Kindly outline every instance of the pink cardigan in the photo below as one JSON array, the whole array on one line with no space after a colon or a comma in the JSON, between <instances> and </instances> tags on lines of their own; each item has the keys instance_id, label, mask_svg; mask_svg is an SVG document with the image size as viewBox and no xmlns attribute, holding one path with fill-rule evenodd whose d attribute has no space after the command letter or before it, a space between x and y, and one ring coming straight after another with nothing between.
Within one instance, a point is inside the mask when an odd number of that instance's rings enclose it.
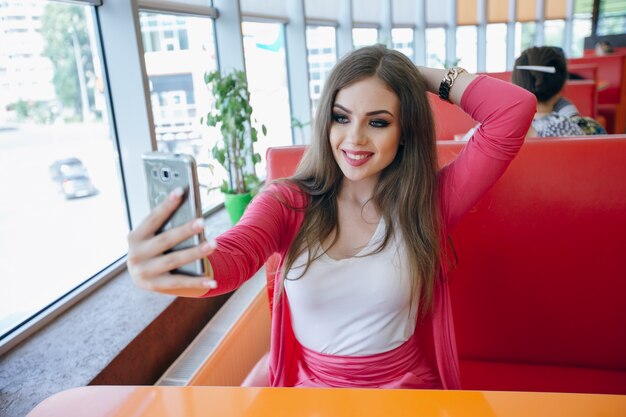
<instances>
[{"instance_id":1,"label":"pink cardigan","mask_svg":"<svg viewBox=\"0 0 626 417\"><path fill-rule=\"evenodd\" d=\"M444 226L449 231L459 220L501 176L522 145L536 109L536 99L532 94L510 83L479 75L467 88L462 97L461 106L472 118L482 123L457 158L439 171L440 205ZM218 248L209 258L219 287L206 295L219 295L236 289L259 270L271 254L278 253L281 258L281 268L287 252L303 221L305 211L290 209L276 198L276 193L292 207L307 207L308 197L295 186L273 184L255 198L238 224L217 238ZM448 288L445 278L447 271L441 270L434 295L433 313L430 318L421 322L416 331L429 361L438 372L444 389L460 389L459 369ZM280 273L277 273L272 316L270 363L270 386L293 386L297 381L297 363L302 354L292 329L289 305L285 291L280 291Z\"/></svg>"}]
</instances>

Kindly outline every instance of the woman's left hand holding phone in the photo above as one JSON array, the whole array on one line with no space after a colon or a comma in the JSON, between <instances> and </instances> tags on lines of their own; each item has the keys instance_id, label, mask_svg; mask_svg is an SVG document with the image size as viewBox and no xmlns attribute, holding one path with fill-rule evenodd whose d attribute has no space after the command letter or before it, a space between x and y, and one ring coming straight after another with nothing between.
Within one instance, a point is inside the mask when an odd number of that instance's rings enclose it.
<instances>
[{"instance_id":1,"label":"woman's left hand holding phone","mask_svg":"<svg viewBox=\"0 0 626 417\"><path fill-rule=\"evenodd\" d=\"M162 226L180 205L183 194L183 189L176 189L147 216L127 237L129 246L127 264L129 272L136 286L149 290L177 296L196 297L204 295L209 290L217 287L217 283L213 278L213 273L210 267L207 276L195 277L169 272L192 261L205 257L214 251L217 245L214 240L207 241L197 246L187 249L165 253L179 243L199 233L203 233L204 228L202 219L193 220L181 226L157 233Z\"/></svg>"}]
</instances>

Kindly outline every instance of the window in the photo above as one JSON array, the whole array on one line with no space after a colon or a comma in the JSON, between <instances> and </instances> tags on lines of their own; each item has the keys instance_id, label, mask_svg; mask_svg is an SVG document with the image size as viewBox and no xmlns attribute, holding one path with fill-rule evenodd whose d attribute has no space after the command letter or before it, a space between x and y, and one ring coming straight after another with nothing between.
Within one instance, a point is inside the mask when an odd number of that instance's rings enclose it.
<instances>
[{"instance_id":1,"label":"window","mask_svg":"<svg viewBox=\"0 0 626 417\"><path fill-rule=\"evenodd\" d=\"M0 74L0 83L3 87L0 99L0 173L3 179L5 197L0 203L0 275L3 280L3 289L0 293L0 338L113 263L126 253L127 213L119 172L118 152L109 121L101 60L96 46L99 42L92 7L52 2L32 2L27 5L17 2L0 2L0 15L22 16L11 23L21 31L13 32L0 31L0 65L7 70Z\"/></svg>"},{"instance_id":2,"label":"window","mask_svg":"<svg viewBox=\"0 0 626 417\"><path fill-rule=\"evenodd\" d=\"M459 62L457 63L468 71L468 72L473 73L477 71L477 30L476 26L458 26L456 33L456 55Z\"/></svg>"},{"instance_id":3,"label":"window","mask_svg":"<svg viewBox=\"0 0 626 417\"><path fill-rule=\"evenodd\" d=\"M257 165L257 174L264 175L265 171L265 155L267 147L274 146L289 145L293 143L291 136L291 113L289 103L289 93L287 80L286 57L283 25L278 23L242 22L242 29L247 76L251 96L250 100L253 108L253 116L259 124L264 124L267 129L267 137L260 137L254 148L262 157L261 163Z\"/></svg>"},{"instance_id":4,"label":"window","mask_svg":"<svg viewBox=\"0 0 626 417\"><path fill-rule=\"evenodd\" d=\"M139 16L145 53L144 57L150 90L151 104L158 150L163 151L191 154L197 161L200 186L201 205L204 211L222 202L222 195L217 189L228 176L220 164L214 164L213 173L209 167L211 160L211 148L220 137L218 129L201 126L200 119L209 109L212 103L212 97L204 82L204 74L217 69L212 19L203 17L140 12Z\"/></svg>"},{"instance_id":5,"label":"window","mask_svg":"<svg viewBox=\"0 0 626 417\"><path fill-rule=\"evenodd\" d=\"M308 62L310 79L309 84L309 89L311 102L312 118L314 117L319 101L321 90L331 69L337 61L336 50L336 28L329 26L307 26L306 31L306 40L308 52ZM300 121L305 124L308 121Z\"/></svg>"},{"instance_id":6,"label":"window","mask_svg":"<svg viewBox=\"0 0 626 417\"><path fill-rule=\"evenodd\" d=\"M506 71L507 38L507 25L503 23L496 23L486 25L486 72L502 72Z\"/></svg>"},{"instance_id":7,"label":"window","mask_svg":"<svg viewBox=\"0 0 626 417\"><path fill-rule=\"evenodd\" d=\"M357 49L366 46L375 45L378 41L378 29L374 28L353 28L352 33L354 49Z\"/></svg>"},{"instance_id":8,"label":"window","mask_svg":"<svg viewBox=\"0 0 626 417\"><path fill-rule=\"evenodd\" d=\"M515 36L515 57L521 56L521 52L530 47L534 46L535 42L536 26L536 22L517 22L515 26L516 33Z\"/></svg>"},{"instance_id":9,"label":"window","mask_svg":"<svg viewBox=\"0 0 626 417\"><path fill-rule=\"evenodd\" d=\"M621 34L626 33L626 0L605 0L600 3L600 7L598 21L597 35L601 36L615 34Z\"/></svg>"},{"instance_id":10,"label":"window","mask_svg":"<svg viewBox=\"0 0 626 417\"><path fill-rule=\"evenodd\" d=\"M444 66L446 54L446 33L444 28L436 28L426 28L426 43L427 61L426 66L433 67L443 68Z\"/></svg>"},{"instance_id":11,"label":"window","mask_svg":"<svg viewBox=\"0 0 626 417\"><path fill-rule=\"evenodd\" d=\"M151 52L181 50L185 50L189 49L188 40L188 17L177 15L172 15L157 13L140 13L140 22L145 52Z\"/></svg>"},{"instance_id":12,"label":"window","mask_svg":"<svg viewBox=\"0 0 626 417\"><path fill-rule=\"evenodd\" d=\"M563 47L564 43L565 21L563 20L546 20L544 23L544 44L547 46L552 46Z\"/></svg>"},{"instance_id":13,"label":"window","mask_svg":"<svg viewBox=\"0 0 626 417\"><path fill-rule=\"evenodd\" d=\"M593 0L575 0L574 5L574 10L572 23L573 27L572 34L572 41L570 55L572 57L579 57L583 55L584 47L584 38L591 35L591 24L593 4Z\"/></svg>"},{"instance_id":14,"label":"window","mask_svg":"<svg viewBox=\"0 0 626 417\"><path fill-rule=\"evenodd\" d=\"M409 28L392 28L392 45L393 49L397 50L405 54L409 59L414 60L413 36L414 37L413 29Z\"/></svg>"}]
</instances>

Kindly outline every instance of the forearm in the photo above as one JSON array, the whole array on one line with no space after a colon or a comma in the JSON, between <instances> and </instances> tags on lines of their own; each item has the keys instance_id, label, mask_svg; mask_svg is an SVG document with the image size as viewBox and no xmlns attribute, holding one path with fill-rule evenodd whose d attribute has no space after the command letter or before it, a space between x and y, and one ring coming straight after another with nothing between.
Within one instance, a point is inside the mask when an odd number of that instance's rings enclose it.
<instances>
[{"instance_id":1,"label":"forearm","mask_svg":"<svg viewBox=\"0 0 626 417\"><path fill-rule=\"evenodd\" d=\"M438 95L440 83L448 71L447 69L438 69L427 67L417 66L417 67L427 84L428 91ZM449 98L455 105L460 105L461 99L468 85L476 78L476 74L460 73L456 79L449 93Z\"/></svg>"}]
</instances>

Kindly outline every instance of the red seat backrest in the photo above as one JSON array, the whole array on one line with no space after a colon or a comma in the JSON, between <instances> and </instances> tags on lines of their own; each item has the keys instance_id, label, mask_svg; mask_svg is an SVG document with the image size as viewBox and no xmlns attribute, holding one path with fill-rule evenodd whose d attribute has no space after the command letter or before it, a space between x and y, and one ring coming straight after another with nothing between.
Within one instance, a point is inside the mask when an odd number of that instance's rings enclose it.
<instances>
[{"instance_id":1,"label":"red seat backrest","mask_svg":"<svg viewBox=\"0 0 626 417\"><path fill-rule=\"evenodd\" d=\"M451 275L451 291L458 348L461 359L467 359L626 370L626 274L624 265L626 241L626 135L567 138L528 140L503 177L461 221L451 235L459 263ZM451 161L461 149L462 143L438 143L441 157Z\"/></svg>"},{"instance_id":2,"label":"red seat backrest","mask_svg":"<svg viewBox=\"0 0 626 417\"><path fill-rule=\"evenodd\" d=\"M602 82L607 83L607 86L598 92L598 104L615 104L620 103L623 85L626 75L626 55L614 54L615 55L597 56L593 56L578 58L573 58L568 61L568 65L589 64L594 64L598 66L598 82Z\"/></svg>"},{"instance_id":3,"label":"red seat backrest","mask_svg":"<svg viewBox=\"0 0 626 417\"><path fill-rule=\"evenodd\" d=\"M455 136L459 134L463 135L476 125L478 124L459 107L441 99L436 94L428 93L428 98L432 109L436 132L436 136L437 140L453 140Z\"/></svg>"},{"instance_id":4,"label":"red seat backrest","mask_svg":"<svg viewBox=\"0 0 626 417\"><path fill-rule=\"evenodd\" d=\"M568 80L565 85L561 94L568 99L578 108L580 115L595 118L597 115L597 88L595 80Z\"/></svg>"},{"instance_id":5,"label":"red seat backrest","mask_svg":"<svg viewBox=\"0 0 626 417\"><path fill-rule=\"evenodd\" d=\"M598 66L595 64L573 64L568 66L568 72L574 74L578 75L584 79L597 81L598 77Z\"/></svg>"},{"instance_id":6,"label":"red seat backrest","mask_svg":"<svg viewBox=\"0 0 626 417\"><path fill-rule=\"evenodd\" d=\"M269 184L271 180L288 177L294 174L299 163L306 148L304 145L292 145L294 146L274 147L268 148L266 154L266 169L267 171L266 180ZM266 262L265 266L266 270L266 283L269 299L270 311L273 311L273 299L275 275L278 270L280 259L278 254L273 254Z\"/></svg>"}]
</instances>

